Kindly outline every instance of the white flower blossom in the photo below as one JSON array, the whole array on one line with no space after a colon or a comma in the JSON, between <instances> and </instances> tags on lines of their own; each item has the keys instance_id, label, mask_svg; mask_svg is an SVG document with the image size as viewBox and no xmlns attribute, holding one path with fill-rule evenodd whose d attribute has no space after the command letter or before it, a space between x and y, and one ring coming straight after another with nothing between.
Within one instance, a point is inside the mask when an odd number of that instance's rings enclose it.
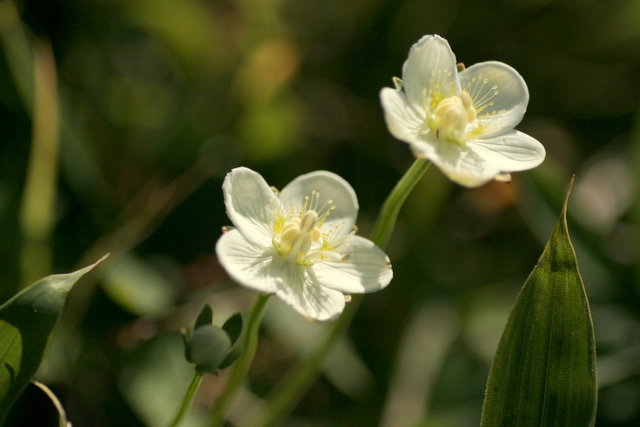
<instances>
[{"instance_id":1,"label":"white flower blossom","mask_svg":"<svg viewBox=\"0 0 640 427\"><path fill-rule=\"evenodd\" d=\"M416 156L427 159L440 168L449 179L464 186L475 187L494 179L510 180L509 172L521 171L538 166L545 159L545 149L536 139L513 129L523 118L529 99L528 89L523 79L515 69L501 62L493 61L478 63L458 73L455 57L447 41L436 35L427 35L420 39L411 49L403 68L402 80L394 78L396 89L384 88L379 93L388 128L393 136L409 144Z\"/></svg>"},{"instance_id":2,"label":"white flower blossom","mask_svg":"<svg viewBox=\"0 0 640 427\"><path fill-rule=\"evenodd\" d=\"M372 242L355 234L355 223L358 211L358 203L354 190L344 179L330 172L316 171L296 178L279 192L268 185L261 175L247 168L241 167L232 170L225 178L223 190L227 213L235 228L224 233L217 242L216 249L219 260L230 276L241 285L266 293L275 294L305 317L319 321L334 319L341 313L350 294L376 291L385 287L392 278L391 264L385 253Z\"/></svg>"}]
</instances>

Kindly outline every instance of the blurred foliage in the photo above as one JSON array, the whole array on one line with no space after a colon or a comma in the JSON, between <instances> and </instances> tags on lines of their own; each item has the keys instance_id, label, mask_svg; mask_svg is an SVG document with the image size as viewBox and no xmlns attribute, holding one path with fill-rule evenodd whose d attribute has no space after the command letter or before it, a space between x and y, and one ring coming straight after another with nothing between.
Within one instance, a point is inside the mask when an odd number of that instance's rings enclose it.
<instances>
[{"instance_id":1,"label":"blurred foliage","mask_svg":"<svg viewBox=\"0 0 640 427\"><path fill-rule=\"evenodd\" d=\"M281 187L299 174L322 168L338 173L354 186L360 201L359 232L366 236L386 195L412 162L410 151L386 132L377 92L399 74L409 48L422 34L437 33L447 38L459 60L467 64L495 59L513 65L525 78L531 94L530 108L519 128L540 140L548 151L547 161L535 171L516 174L513 184L492 183L474 190L455 187L432 167L405 204L388 250L396 273L387 290L367 296L346 339L326 364L325 373L299 405L286 426L416 425L438 427L478 425L489 365L514 297L535 264L556 220L570 175L577 174L568 222L592 306L598 350L601 393L597 426L637 426L640 420L640 295L638 247L638 114L640 85L640 3L635 0L234 0L1 0L0 11L0 301L7 301L27 279L21 264L35 253L42 269L68 272L110 251L112 255L98 272L73 290L57 334L37 377L57 394L74 426L163 425L175 412L193 371L182 355L179 328L192 324L205 303L212 304L216 324L251 305L255 295L232 284L215 260L214 245L226 218L220 186L225 173L240 164L257 170L270 182ZM326 325L281 320L290 310L272 300L249 384L231 414L237 422L324 332ZM43 137L59 150L43 157L54 173L51 204L28 190L30 155ZM57 422L55 410L34 411L34 405L51 405L28 392L20 398L12 415L15 425L46 425L28 418L51 413L50 426ZM225 381L224 375L207 375L193 405L191 422L196 426ZM34 237L24 217L33 210L42 213L42 232ZM413 418L398 420L398 401ZM58 102L39 109L49 93Z\"/></svg>"}]
</instances>

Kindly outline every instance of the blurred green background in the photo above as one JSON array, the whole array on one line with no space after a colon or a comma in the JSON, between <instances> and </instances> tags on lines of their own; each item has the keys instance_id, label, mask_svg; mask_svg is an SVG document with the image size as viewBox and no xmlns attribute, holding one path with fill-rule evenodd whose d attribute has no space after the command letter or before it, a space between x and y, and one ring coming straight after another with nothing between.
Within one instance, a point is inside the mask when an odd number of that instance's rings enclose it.
<instances>
[{"instance_id":1,"label":"blurred green background","mask_svg":"<svg viewBox=\"0 0 640 427\"><path fill-rule=\"evenodd\" d=\"M359 233L367 236L385 196L413 161L409 149L386 132L377 92L399 75L410 46L426 33L447 37L458 60L467 64L496 59L516 67L528 84L531 98L527 115L518 128L543 142L548 159L534 171L515 174L513 184L494 183L472 190L454 186L432 167L406 202L388 250L396 276L387 290L367 296L347 336L328 361L323 375L303 399L285 426L467 427L479 424L484 387L495 346L518 291L540 255L557 217L571 174L578 174L570 205L570 228L592 307L597 339L600 392L597 426L636 426L640 424L640 283L638 279L638 113L640 94L640 2L633 0L147 0L1 1L0 12L0 298L3 302L23 286L47 274L74 270L110 252L110 259L74 288L54 341L37 376L59 396L74 426L165 426L176 411L194 369L183 358L179 329L192 323L206 301L212 304L218 325L232 313L249 307L256 295L231 283L217 262L213 250L222 226L227 225L220 186L227 171L242 164L259 172L279 189L300 174L323 168L338 173L352 184L360 200ZM242 393L230 416L237 425L275 383L325 333L327 325L308 323L274 299L267 313L248 389ZM29 388L13 409L10 425L56 425L54 409L38 389ZM185 426L199 426L225 380L207 375Z\"/></svg>"}]
</instances>

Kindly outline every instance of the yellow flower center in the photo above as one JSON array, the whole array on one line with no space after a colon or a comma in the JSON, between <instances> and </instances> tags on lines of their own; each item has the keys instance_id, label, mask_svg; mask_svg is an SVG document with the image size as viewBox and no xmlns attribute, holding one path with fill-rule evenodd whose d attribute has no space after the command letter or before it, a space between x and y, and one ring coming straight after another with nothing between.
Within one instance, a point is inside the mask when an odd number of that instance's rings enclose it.
<instances>
[{"instance_id":1,"label":"yellow flower center","mask_svg":"<svg viewBox=\"0 0 640 427\"><path fill-rule=\"evenodd\" d=\"M428 125L431 131L435 133L436 138L461 145L465 145L467 125L474 122L478 116L471 97L467 91L463 90L459 96L453 96L443 99L437 106L434 113L429 119Z\"/></svg>"},{"instance_id":2,"label":"yellow flower center","mask_svg":"<svg viewBox=\"0 0 640 427\"><path fill-rule=\"evenodd\" d=\"M272 242L279 255L283 257L288 261L300 265L312 266L317 260L331 258L348 260L339 251L346 249L347 243L344 238L336 238L341 226L322 231L323 226L327 218L336 206L326 206L334 202L330 199L323 205L319 206L319 192L313 191L311 197L306 197L303 206L298 209L292 203L288 209L282 209L282 205L274 205L275 219L273 225L274 236Z\"/></svg>"},{"instance_id":3,"label":"yellow flower center","mask_svg":"<svg viewBox=\"0 0 640 427\"><path fill-rule=\"evenodd\" d=\"M280 236L280 245L282 249L281 255L286 257L290 261L294 261L299 264L303 264L306 256L309 252L313 244L319 240L322 234L320 230L316 225L318 220L318 214L313 210L308 210L300 219L296 218L292 220L284 227Z\"/></svg>"}]
</instances>

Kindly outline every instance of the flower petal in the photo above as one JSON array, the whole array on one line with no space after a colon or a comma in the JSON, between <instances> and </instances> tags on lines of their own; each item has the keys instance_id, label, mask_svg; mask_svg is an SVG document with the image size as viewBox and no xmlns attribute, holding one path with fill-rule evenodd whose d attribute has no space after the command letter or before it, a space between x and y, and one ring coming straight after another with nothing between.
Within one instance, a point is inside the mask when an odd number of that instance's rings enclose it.
<instances>
[{"instance_id":1,"label":"flower petal","mask_svg":"<svg viewBox=\"0 0 640 427\"><path fill-rule=\"evenodd\" d=\"M442 37L435 35L428 35L423 37L416 43L411 48L407 59L403 66L403 75L404 89L411 104L422 108L428 112L433 106L427 99L431 98L437 104L442 99L459 94L461 90L456 67L456 59L447 41Z\"/></svg>"},{"instance_id":2,"label":"flower petal","mask_svg":"<svg viewBox=\"0 0 640 427\"><path fill-rule=\"evenodd\" d=\"M493 179L498 173L502 172L498 167L487 162L484 159L476 150L470 149L470 144L463 146L440 140L433 139L421 144L413 144L412 148L417 156L429 159L434 164L452 181L464 186L471 187L477 187Z\"/></svg>"},{"instance_id":3,"label":"flower petal","mask_svg":"<svg viewBox=\"0 0 640 427\"><path fill-rule=\"evenodd\" d=\"M305 203L305 197L309 197L309 209L313 208L312 203L317 204L317 213L321 215L331 206L335 206L326 219L323 229L330 229L338 226L343 234L349 233L355 225L359 207L355 192L348 182L336 174L325 171L315 171L298 177L284 187L279 196L281 201L287 206L291 204L299 208ZM319 196L317 201L312 201L312 194L314 190Z\"/></svg>"},{"instance_id":4,"label":"flower petal","mask_svg":"<svg viewBox=\"0 0 640 427\"><path fill-rule=\"evenodd\" d=\"M460 72L459 76L462 88L468 91L471 97L478 116L477 121L480 126L477 132L481 138L487 138L513 128L522 120L529 101L529 92L524 80L517 71L508 65L495 61L489 61L476 64Z\"/></svg>"},{"instance_id":5,"label":"flower petal","mask_svg":"<svg viewBox=\"0 0 640 427\"><path fill-rule=\"evenodd\" d=\"M318 280L323 286L349 294L374 292L387 286L393 277L390 261L386 254L371 241L359 236L351 236L347 251L349 255L349 259L339 260L324 260L315 263L312 268Z\"/></svg>"},{"instance_id":6,"label":"flower petal","mask_svg":"<svg viewBox=\"0 0 640 427\"><path fill-rule=\"evenodd\" d=\"M421 108L417 111L412 108L404 92L395 90L390 88L383 88L380 93L380 99L384 112L385 120L390 133L396 138L402 141L409 143L417 139L421 127L425 120L424 110Z\"/></svg>"},{"instance_id":7,"label":"flower petal","mask_svg":"<svg viewBox=\"0 0 640 427\"><path fill-rule=\"evenodd\" d=\"M223 190L227 214L232 223L249 242L264 246L272 239L270 227L274 217L274 203L277 203L274 193L261 175L245 167L240 167L232 170L225 178L223 185Z\"/></svg>"},{"instance_id":8,"label":"flower petal","mask_svg":"<svg viewBox=\"0 0 640 427\"><path fill-rule=\"evenodd\" d=\"M521 132L513 130L492 138L473 140L462 146L434 139L422 144L413 144L412 147L417 155L428 159L441 169L448 178L457 183L469 187L477 187L495 178L498 174L526 170L537 166L545 159L545 149L537 140Z\"/></svg>"},{"instance_id":9,"label":"flower petal","mask_svg":"<svg viewBox=\"0 0 640 427\"><path fill-rule=\"evenodd\" d=\"M493 138L470 141L466 145L484 159L486 163L489 163L501 172L513 172L525 170L533 168L539 165L544 160L546 153L542 144L532 137L524 133L513 130L502 134Z\"/></svg>"},{"instance_id":10,"label":"flower petal","mask_svg":"<svg viewBox=\"0 0 640 427\"><path fill-rule=\"evenodd\" d=\"M223 234L219 239L216 245L216 253L221 264L233 280L246 287L266 293L274 293L283 286L287 279L289 266L285 259L279 256L273 247L266 247L262 248L249 243L237 229Z\"/></svg>"},{"instance_id":11,"label":"flower petal","mask_svg":"<svg viewBox=\"0 0 640 427\"><path fill-rule=\"evenodd\" d=\"M287 285L278 288L276 295L301 314L309 318L320 321L331 320L337 317L344 310L345 302L344 295L338 291L320 286L318 281L310 267L304 266L293 266L288 271L288 276L286 281Z\"/></svg>"}]
</instances>

